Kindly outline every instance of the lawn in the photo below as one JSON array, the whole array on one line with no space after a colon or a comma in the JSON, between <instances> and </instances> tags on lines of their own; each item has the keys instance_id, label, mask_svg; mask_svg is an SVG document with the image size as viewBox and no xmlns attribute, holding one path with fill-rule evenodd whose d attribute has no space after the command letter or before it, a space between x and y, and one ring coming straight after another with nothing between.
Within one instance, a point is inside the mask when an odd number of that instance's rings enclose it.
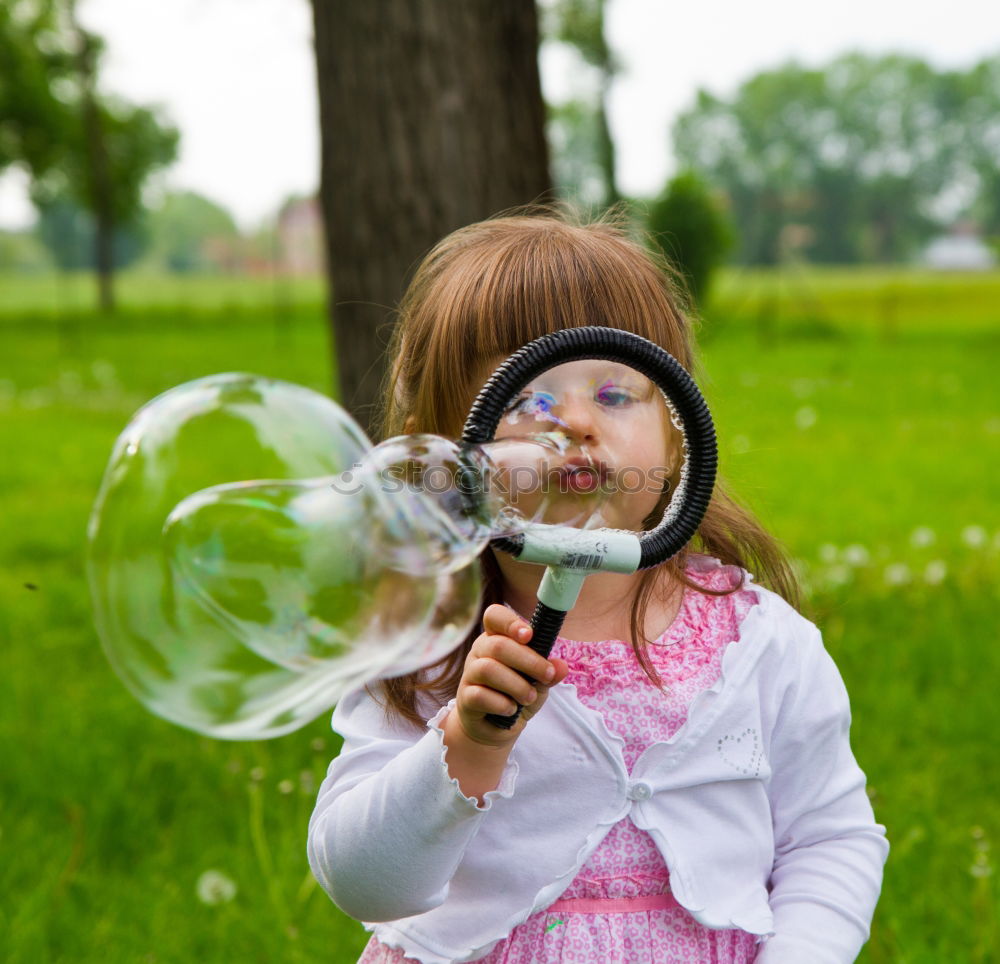
<instances>
[{"instance_id":1,"label":"lawn","mask_svg":"<svg viewBox=\"0 0 1000 964\"><path fill-rule=\"evenodd\" d=\"M138 405L174 384L215 371L250 370L327 391L332 381L319 284L125 278L119 319L99 320L86 307L89 281L65 279L57 299L51 281L0 278L0 702L0 946L10 962L327 962L354 962L366 938L360 926L341 916L310 878L304 855L305 829L316 787L337 747L326 720L269 743L222 743L181 730L147 713L113 676L94 635L82 567L86 520L114 439ZM852 693L854 747L893 847L865 963L986 962L1000 958L995 849L1000 837L1000 768L996 764L1000 655L996 646L1000 575L1000 406L994 385L1000 326L1000 276L940 277L908 272L730 273L722 278L702 326L702 385L717 422L722 475L790 549L807 592L805 612L819 625Z\"/></svg>"}]
</instances>

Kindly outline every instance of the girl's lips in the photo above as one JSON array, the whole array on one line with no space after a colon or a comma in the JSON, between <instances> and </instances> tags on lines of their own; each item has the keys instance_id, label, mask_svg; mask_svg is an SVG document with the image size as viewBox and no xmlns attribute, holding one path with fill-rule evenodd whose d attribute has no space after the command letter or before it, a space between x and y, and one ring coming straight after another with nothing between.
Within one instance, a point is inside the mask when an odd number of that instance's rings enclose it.
<instances>
[{"instance_id":1,"label":"girl's lips","mask_svg":"<svg viewBox=\"0 0 1000 964\"><path fill-rule=\"evenodd\" d=\"M559 491L568 492L591 492L601 487L607 480L610 473L605 465L580 458L570 458L558 469Z\"/></svg>"}]
</instances>

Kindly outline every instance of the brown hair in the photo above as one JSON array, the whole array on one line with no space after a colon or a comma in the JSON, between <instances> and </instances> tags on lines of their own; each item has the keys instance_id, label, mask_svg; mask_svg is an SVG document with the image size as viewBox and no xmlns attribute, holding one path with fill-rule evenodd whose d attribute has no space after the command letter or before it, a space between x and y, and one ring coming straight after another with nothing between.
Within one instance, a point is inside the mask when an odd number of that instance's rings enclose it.
<instances>
[{"instance_id":1,"label":"brown hair","mask_svg":"<svg viewBox=\"0 0 1000 964\"><path fill-rule=\"evenodd\" d=\"M601 324L637 333L661 345L696 377L694 339L681 296L666 263L630 237L612 216L591 223L576 223L559 211L547 208L486 220L455 231L436 245L419 267L402 300L390 349L392 357L381 420L382 438L403 433L428 432L456 438L487 367L542 334L570 327ZM728 590L714 591L692 582L685 572L689 551L700 551L754 573L758 583L769 586L798 608L801 593L784 549L730 493L718 477L709 507L692 543L669 561L642 574L630 613L631 644L641 665L654 684L661 682L649 659L643 631L647 607L666 573L679 585L716 596L742 589L743 581ZM388 711L417 724L424 723L416 705L422 693L443 704L457 692L466 654L480 631L477 624L460 648L428 670L381 682ZM481 610L503 600L500 570L490 551L481 555L483 586Z\"/></svg>"}]
</instances>

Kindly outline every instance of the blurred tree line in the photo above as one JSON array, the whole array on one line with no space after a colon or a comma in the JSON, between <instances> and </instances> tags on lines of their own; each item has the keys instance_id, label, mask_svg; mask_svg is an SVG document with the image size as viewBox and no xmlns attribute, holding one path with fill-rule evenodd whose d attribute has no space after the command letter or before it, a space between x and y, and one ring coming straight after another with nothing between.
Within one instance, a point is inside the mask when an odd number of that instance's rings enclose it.
<instances>
[{"instance_id":1,"label":"blurred tree line","mask_svg":"<svg viewBox=\"0 0 1000 964\"><path fill-rule=\"evenodd\" d=\"M1000 55L964 71L938 71L915 57L847 54L818 69L791 64L753 76L728 98L701 91L672 129L678 174L645 206L623 198L616 183L614 144L608 120L608 94L622 66L605 38L605 0L539 0L541 37L575 52L577 93L562 103L548 105L544 121L554 191L597 210L621 202L632 208L685 276L695 300L703 299L711 269L729 255L744 264L775 264L791 258L828 263L909 261L934 233L960 220L972 221L988 238L1000 236ZM177 151L178 133L155 108L132 105L101 91L102 41L78 23L75 0L2 0L0 18L0 172L14 164L29 174L39 218L36 236L63 269L97 268L103 303L111 305L111 271L138 261L172 271L210 270L203 243L208 238L237 243L238 230L225 209L188 191L166 196L150 208L143 196L150 174L170 163ZM457 144L459 124L470 125L470 143L477 145L485 138L484 114L454 112L453 104L471 102L471 83L440 76L441 90L425 90L407 106L400 95L381 110L407 110L415 132L437 128L440 144ZM517 31L488 34L503 41L506 72L497 81L512 99L514 63L533 89L531 0L518 0ZM353 24L353 6L317 7L321 59L338 23L347 43L358 43L370 12ZM451 42L432 5L422 13L385 1L398 31L427 31L433 45ZM537 112L526 108L506 130L540 171L544 152L537 144ZM38 261L38 247L16 247L11 237L0 237L0 255L8 265ZM380 200L381 221L400 223L409 197L427 197L414 184L399 181L400 206L389 216ZM424 54L405 47L390 54L388 44L380 66L398 63L404 76ZM325 97L342 88L357 102L366 89L341 70ZM442 190L455 196L471 169L467 159L451 171L451 189L441 172ZM492 45L470 14L467 29L486 57ZM546 178L535 172L524 202L545 196ZM506 166L479 167L486 184L507 179ZM420 143L411 130L405 144L411 174ZM396 260L408 265L419 253L414 240ZM326 239L344 258L346 239ZM485 216L491 191L480 185ZM354 217L355 193L342 213ZM428 170L438 167L439 155L428 155ZM340 142L331 127L331 158ZM427 236L445 225L427 222ZM479 216L479 205L465 204L471 216ZM346 163L355 167L356 155L344 151Z\"/></svg>"},{"instance_id":2,"label":"blurred tree line","mask_svg":"<svg viewBox=\"0 0 1000 964\"><path fill-rule=\"evenodd\" d=\"M112 259L115 270L141 264L145 269L175 273L212 273L219 270L219 259L208 250L209 245L230 242L234 249L240 248L240 232L230 212L220 205L194 191L165 192L153 203L140 206L127 223L117 226L113 236ZM40 206L34 234L44 246L53 265L62 271L82 271L95 269L95 223L91 213L70 197L64 195Z\"/></svg>"},{"instance_id":3,"label":"blurred tree line","mask_svg":"<svg viewBox=\"0 0 1000 964\"><path fill-rule=\"evenodd\" d=\"M794 255L819 263L896 262L910 260L929 237L960 219L974 221L986 236L1000 235L1000 56L986 60L967 71L938 71L919 59L900 55L875 56L853 53L839 57L821 70L791 64L753 76L728 100L700 90L693 105L673 125L676 160L722 193L737 228L736 259L745 264L774 264Z\"/></svg>"},{"instance_id":4,"label":"blurred tree line","mask_svg":"<svg viewBox=\"0 0 1000 964\"><path fill-rule=\"evenodd\" d=\"M731 97L718 97L702 89L671 129L678 171L656 199L637 207L651 236L684 276L696 303L704 298L713 268L729 257L741 264L774 265L790 260L843 264L911 262L933 236L963 221L1000 247L1000 56L989 58L967 70L937 70L915 56L847 54L813 70L793 63L749 77ZM620 67L604 36L605 0L540 0L546 37L577 52L577 95L549 107L548 134L553 150L553 173L559 192L598 209L620 200L606 108L609 87Z\"/></svg>"}]
</instances>

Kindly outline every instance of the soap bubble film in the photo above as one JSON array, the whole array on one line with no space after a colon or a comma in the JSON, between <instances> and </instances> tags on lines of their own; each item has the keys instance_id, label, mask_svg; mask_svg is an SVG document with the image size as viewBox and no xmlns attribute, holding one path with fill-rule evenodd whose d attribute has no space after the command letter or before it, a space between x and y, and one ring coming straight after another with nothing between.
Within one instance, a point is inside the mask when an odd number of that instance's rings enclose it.
<instances>
[{"instance_id":1,"label":"soap bubble film","mask_svg":"<svg viewBox=\"0 0 1000 964\"><path fill-rule=\"evenodd\" d=\"M330 488L329 481L363 460L371 444L346 413L326 397L294 385L252 376L230 374L209 377L171 389L142 408L116 442L90 522L88 569L98 631L110 661L130 689L153 713L214 737L246 739L273 737L297 728L331 707L342 694L366 681L433 662L454 648L470 629L478 611L478 569L406 572L379 565L377 549L393 538L362 500L350 500Z\"/></svg>"}]
</instances>

